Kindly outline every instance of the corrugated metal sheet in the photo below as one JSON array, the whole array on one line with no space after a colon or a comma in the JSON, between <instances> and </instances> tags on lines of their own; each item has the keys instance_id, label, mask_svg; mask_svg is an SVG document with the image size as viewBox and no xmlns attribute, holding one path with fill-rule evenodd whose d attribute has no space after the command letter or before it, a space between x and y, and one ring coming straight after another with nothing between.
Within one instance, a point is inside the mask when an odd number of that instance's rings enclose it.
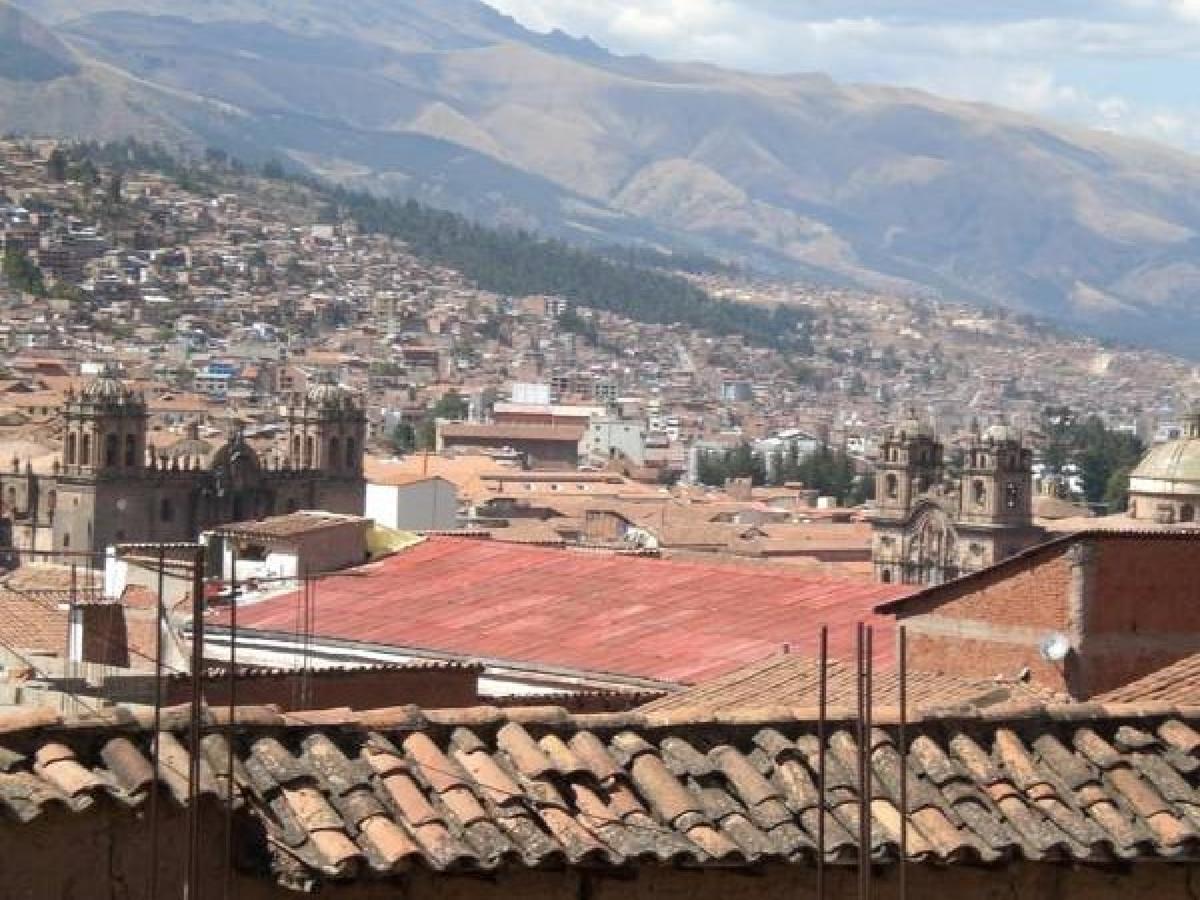
<instances>
[{"instance_id":1,"label":"corrugated metal sheet","mask_svg":"<svg viewBox=\"0 0 1200 900\"><path fill-rule=\"evenodd\" d=\"M872 613L874 606L907 593L906 588L801 574L785 568L627 557L603 553L529 547L436 536L383 561L315 582L314 635L686 682L710 678L779 651L785 642L802 652L815 652L819 627L829 625L831 654L851 659L857 621L876 624L876 660L885 664L893 658L892 619ZM294 593L248 606L239 611L240 627L285 632L298 630L301 603Z\"/></svg>"}]
</instances>

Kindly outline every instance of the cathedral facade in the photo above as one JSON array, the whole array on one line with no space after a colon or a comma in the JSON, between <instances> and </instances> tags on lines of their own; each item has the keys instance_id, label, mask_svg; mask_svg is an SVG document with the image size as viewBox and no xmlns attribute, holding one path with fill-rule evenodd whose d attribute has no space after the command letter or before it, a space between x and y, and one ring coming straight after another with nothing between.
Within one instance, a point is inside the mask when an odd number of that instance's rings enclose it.
<instances>
[{"instance_id":1,"label":"cathedral facade","mask_svg":"<svg viewBox=\"0 0 1200 900\"><path fill-rule=\"evenodd\" d=\"M1033 523L1032 453L1010 427L994 426L975 436L965 449L959 474L949 482L946 477L945 448L928 426L912 418L891 429L883 443L875 471L875 508L872 518L872 563L877 581L910 584L938 584L991 565L1045 539L1045 531Z\"/></svg>"},{"instance_id":2,"label":"cathedral facade","mask_svg":"<svg viewBox=\"0 0 1200 900\"><path fill-rule=\"evenodd\" d=\"M14 459L10 471L0 474L0 549L10 560L25 550L99 554L114 543L194 541L204 529L306 508L361 515L364 505L363 456L366 420L362 409L344 388L322 383L293 398L282 408L287 434L283 450L265 461L237 431L207 459L171 457L147 444L147 410L144 400L109 372L79 390L68 394L62 412L63 452L50 474L38 473Z\"/></svg>"}]
</instances>

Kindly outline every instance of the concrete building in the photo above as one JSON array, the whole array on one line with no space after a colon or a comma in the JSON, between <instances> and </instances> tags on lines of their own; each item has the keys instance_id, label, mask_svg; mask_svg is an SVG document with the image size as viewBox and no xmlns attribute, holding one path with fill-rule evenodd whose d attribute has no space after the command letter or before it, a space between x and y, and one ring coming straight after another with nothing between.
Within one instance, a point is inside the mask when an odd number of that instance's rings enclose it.
<instances>
[{"instance_id":1,"label":"concrete building","mask_svg":"<svg viewBox=\"0 0 1200 900\"><path fill-rule=\"evenodd\" d=\"M443 531L457 528L459 521L460 498L455 484L439 476L424 476L417 474L388 473L383 471L370 474L366 488L366 515L381 525L392 529L412 531Z\"/></svg>"},{"instance_id":2,"label":"concrete building","mask_svg":"<svg viewBox=\"0 0 1200 900\"><path fill-rule=\"evenodd\" d=\"M603 465L613 460L622 460L636 466L644 466L647 460L647 429L644 422L632 421L615 416L601 416L591 420L581 442L581 455L584 462L594 465Z\"/></svg>"},{"instance_id":3,"label":"concrete building","mask_svg":"<svg viewBox=\"0 0 1200 900\"><path fill-rule=\"evenodd\" d=\"M372 520L359 516L305 510L254 521L235 523L217 528L205 535L210 558L219 560L219 572L223 583L235 574L239 583L259 579L279 580L339 570L360 564L368 558L367 532Z\"/></svg>"},{"instance_id":4,"label":"concrete building","mask_svg":"<svg viewBox=\"0 0 1200 900\"><path fill-rule=\"evenodd\" d=\"M14 459L11 472L0 474L0 546L12 553L19 550L101 552L114 542L189 541L213 526L310 508L361 515L364 497L362 466L365 420L362 409L346 390L332 384L315 384L303 396L294 396L282 411L287 438L278 456L263 460L239 430L203 464L195 457L169 459L165 451L147 444L147 403L108 370L78 392L69 391L60 418L64 434L62 457L50 474L38 473Z\"/></svg>"},{"instance_id":5,"label":"concrete building","mask_svg":"<svg viewBox=\"0 0 1200 900\"><path fill-rule=\"evenodd\" d=\"M878 581L910 584L938 584L992 565L1044 539L1044 530L1032 523L1032 452L1023 446L1016 432L1005 426L993 426L975 437L965 451L962 468L955 483L945 481L944 447L930 427L912 417L893 428L882 445L875 472L876 482L875 508L871 520L873 528L872 559Z\"/></svg>"}]
</instances>

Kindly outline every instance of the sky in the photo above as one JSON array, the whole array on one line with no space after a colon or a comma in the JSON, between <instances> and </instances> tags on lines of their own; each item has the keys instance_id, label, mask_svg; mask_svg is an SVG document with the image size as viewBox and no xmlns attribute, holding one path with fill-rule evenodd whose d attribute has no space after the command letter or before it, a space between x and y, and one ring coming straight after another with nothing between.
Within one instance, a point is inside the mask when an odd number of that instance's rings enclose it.
<instances>
[{"instance_id":1,"label":"sky","mask_svg":"<svg viewBox=\"0 0 1200 900\"><path fill-rule=\"evenodd\" d=\"M643 53L659 58L706 61L728 67L773 73L824 72L838 80L912 86L950 97L991 102L1019 110L1160 141L1200 153L1200 0L1012 0L984 3L971 0L777 0L487 0L534 31L559 28L575 36L586 36L617 53Z\"/></svg>"}]
</instances>

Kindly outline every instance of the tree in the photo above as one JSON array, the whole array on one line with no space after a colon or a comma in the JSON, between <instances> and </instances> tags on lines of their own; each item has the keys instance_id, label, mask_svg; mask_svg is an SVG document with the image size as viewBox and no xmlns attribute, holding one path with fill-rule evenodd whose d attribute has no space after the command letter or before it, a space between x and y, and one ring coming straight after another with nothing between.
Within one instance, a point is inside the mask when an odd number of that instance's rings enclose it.
<instances>
[{"instance_id":1,"label":"tree","mask_svg":"<svg viewBox=\"0 0 1200 900\"><path fill-rule=\"evenodd\" d=\"M1069 463L1078 465L1082 477L1085 497L1090 503L1105 503L1110 511L1118 511L1125 508L1128 476L1140 459L1145 448L1135 435L1108 428L1098 416L1090 416L1082 422L1068 406L1046 406L1042 416L1042 429L1048 439L1042 459L1050 469L1060 470Z\"/></svg>"},{"instance_id":2,"label":"tree","mask_svg":"<svg viewBox=\"0 0 1200 900\"><path fill-rule=\"evenodd\" d=\"M9 285L14 289L39 296L44 296L46 291L42 273L40 269L23 250L15 246L6 247L3 263L3 273Z\"/></svg>"},{"instance_id":3,"label":"tree","mask_svg":"<svg viewBox=\"0 0 1200 900\"><path fill-rule=\"evenodd\" d=\"M51 153L47 161L47 176L50 181L55 182L62 182L66 180L67 176L67 157L60 147L56 147Z\"/></svg>"},{"instance_id":4,"label":"tree","mask_svg":"<svg viewBox=\"0 0 1200 900\"><path fill-rule=\"evenodd\" d=\"M417 432L410 423L400 422L393 428L389 437L393 450L399 453L407 453L413 451L417 445Z\"/></svg>"},{"instance_id":5,"label":"tree","mask_svg":"<svg viewBox=\"0 0 1200 900\"><path fill-rule=\"evenodd\" d=\"M469 402L453 388L445 392L434 407L431 415L435 419L462 420L466 418L469 410Z\"/></svg>"},{"instance_id":6,"label":"tree","mask_svg":"<svg viewBox=\"0 0 1200 900\"><path fill-rule=\"evenodd\" d=\"M115 206L120 204L122 200L123 183L121 174L115 171L111 173L108 181L106 191L106 199L110 204Z\"/></svg>"}]
</instances>

